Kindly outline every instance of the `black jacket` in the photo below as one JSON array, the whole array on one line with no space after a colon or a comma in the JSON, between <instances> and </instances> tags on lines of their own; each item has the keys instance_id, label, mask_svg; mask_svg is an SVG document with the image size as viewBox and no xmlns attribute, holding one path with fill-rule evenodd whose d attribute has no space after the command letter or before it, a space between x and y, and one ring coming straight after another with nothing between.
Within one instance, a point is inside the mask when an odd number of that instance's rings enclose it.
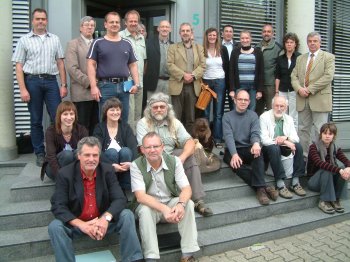
<instances>
[{"instance_id":1,"label":"black jacket","mask_svg":"<svg viewBox=\"0 0 350 262\"><path fill-rule=\"evenodd\" d=\"M294 52L291 58L291 64L289 68L288 67L288 59L286 55L287 54L283 54L278 57L276 61L276 67L275 78L280 80L279 91L286 92L290 91L294 91L294 90L291 84L291 74L296 64L296 61L297 57L301 54L298 52Z\"/></svg>"}]
</instances>

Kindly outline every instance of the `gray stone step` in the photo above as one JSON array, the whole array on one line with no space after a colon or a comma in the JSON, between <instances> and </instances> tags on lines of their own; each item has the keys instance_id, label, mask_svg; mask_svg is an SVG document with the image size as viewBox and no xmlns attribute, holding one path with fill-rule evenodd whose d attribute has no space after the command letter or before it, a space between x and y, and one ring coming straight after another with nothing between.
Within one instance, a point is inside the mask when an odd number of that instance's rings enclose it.
<instances>
[{"instance_id":1,"label":"gray stone step","mask_svg":"<svg viewBox=\"0 0 350 262\"><path fill-rule=\"evenodd\" d=\"M264 218L251 221L234 224L221 227L204 230L199 231L198 240L200 244L202 253L204 255L211 255L248 246L270 240L284 237L314 229L320 227L350 219L350 205L349 201L344 201L343 205L346 211L341 214L337 213L332 215L325 214L316 207L303 209L298 211L271 216Z\"/></svg>"}]
</instances>

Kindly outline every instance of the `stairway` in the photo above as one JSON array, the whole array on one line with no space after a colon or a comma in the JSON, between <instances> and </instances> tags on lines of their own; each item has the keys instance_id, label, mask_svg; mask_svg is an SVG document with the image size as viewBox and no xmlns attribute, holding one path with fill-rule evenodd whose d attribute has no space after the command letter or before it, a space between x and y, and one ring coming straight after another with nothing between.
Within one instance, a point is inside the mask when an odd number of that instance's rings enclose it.
<instances>
[{"instance_id":1,"label":"stairway","mask_svg":"<svg viewBox=\"0 0 350 262\"><path fill-rule=\"evenodd\" d=\"M268 206L261 206L256 199L254 191L238 178L226 164L222 164L222 168L218 172L203 175L202 179L207 195L205 199L214 212L213 216L205 218L197 215L198 239L201 249L196 255L197 257L214 254L247 246L268 240L280 238L330 224L339 222L350 218L350 201L342 201L346 211L342 214L326 215L317 208L319 194L308 191L306 197L295 196L289 200L280 198ZM36 261L54 261L47 231L47 225L53 218L50 209L49 199L54 189L54 184L46 178L43 183L39 177L40 169L34 165L34 157L20 158L14 162L0 164L0 188L1 192L0 207L0 261ZM158 230L162 261L178 261L180 256L179 239L176 225L160 224ZM74 241L76 253L80 254L109 249L118 258L118 238L113 236L100 241L93 241L86 237ZM266 180L270 186L274 184L272 177L266 176ZM307 180L301 180L304 185Z\"/></svg>"}]
</instances>

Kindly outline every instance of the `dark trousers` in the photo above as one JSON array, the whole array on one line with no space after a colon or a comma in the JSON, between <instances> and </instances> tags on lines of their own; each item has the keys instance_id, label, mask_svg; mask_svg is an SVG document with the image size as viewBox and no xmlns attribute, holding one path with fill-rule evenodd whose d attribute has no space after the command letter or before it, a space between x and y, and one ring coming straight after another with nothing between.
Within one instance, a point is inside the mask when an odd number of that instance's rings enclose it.
<instances>
[{"instance_id":1,"label":"dark trousers","mask_svg":"<svg viewBox=\"0 0 350 262\"><path fill-rule=\"evenodd\" d=\"M195 104L197 100L197 98L195 94L193 84L184 84L181 92L180 95L172 95L171 98L173 104L173 108L176 114L176 116L184 125L187 131L187 132L192 133L192 130L195 119Z\"/></svg>"},{"instance_id":2,"label":"dark trousers","mask_svg":"<svg viewBox=\"0 0 350 262\"><path fill-rule=\"evenodd\" d=\"M285 171L282 163L280 146L278 145L273 144L268 146L263 146L263 152L265 163L270 163L274 176L276 180L281 179L285 179L286 177ZM295 177L299 177L304 175L305 173L305 164L303 158L303 151L301 146L299 143L295 143L296 150L293 159L293 172L292 176Z\"/></svg>"},{"instance_id":3,"label":"dark trousers","mask_svg":"<svg viewBox=\"0 0 350 262\"><path fill-rule=\"evenodd\" d=\"M237 148L237 152L239 156L243 161L243 165L237 169L233 169L240 178L246 183L250 186L256 188L261 187L265 187L266 185L264 177L264 160L262 155L256 158L251 153L251 146L249 147ZM228 150L229 149L225 149L224 161L229 164L232 157Z\"/></svg>"},{"instance_id":4,"label":"dark trousers","mask_svg":"<svg viewBox=\"0 0 350 262\"><path fill-rule=\"evenodd\" d=\"M93 131L95 127L98 122L98 115L99 111L98 102L96 101L84 101L80 102L74 102L75 105L77 109L78 117L78 123L86 127L86 128L89 132L89 136L93 135Z\"/></svg>"}]
</instances>

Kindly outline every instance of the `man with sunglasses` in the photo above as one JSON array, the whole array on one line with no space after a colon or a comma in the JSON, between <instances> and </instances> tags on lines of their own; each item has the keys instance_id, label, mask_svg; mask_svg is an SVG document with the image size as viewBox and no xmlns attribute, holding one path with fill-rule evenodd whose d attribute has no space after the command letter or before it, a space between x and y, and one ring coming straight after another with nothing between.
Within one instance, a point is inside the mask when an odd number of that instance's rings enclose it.
<instances>
[{"instance_id":1,"label":"man with sunglasses","mask_svg":"<svg viewBox=\"0 0 350 262\"><path fill-rule=\"evenodd\" d=\"M236 92L234 100L235 105L235 109L224 114L223 121L223 133L226 144L224 159L225 162L233 168L234 172L256 191L257 199L261 205L269 205L269 198L275 201L278 197L278 193L274 187L267 187L264 178L264 161L261 153L260 138L260 126L259 119L256 113L248 108L250 101L248 92L242 89Z\"/></svg>"},{"instance_id":2,"label":"man with sunglasses","mask_svg":"<svg viewBox=\"0 0 350 262\"><path fill-rule=\"evenodd\" d=\"M144 117L137 123L136 132L137 139L139 146L141 146L143 137L150 131L154 131L160 135L165 148L165 152L179 157L184 167L186 175L192 188L192 199L195 204L195 211L204 216L209 216L213 214L210 208L206 207L203 199L205 195L201 178L201 174L198 165L194 156L195 144L193 139L189 133L186 130L183 124L175 117L175 113L170 103L169 105L169 96L160 92L161 93L156 93L151 96L144 111Z\"/></svg>"},{"instance_id":3,"label":"man with sunglasses","mask_svg":"<svg viewBox=\"0 0 350 262\"><path fill-rule=\"evenodd\" d=\"M156 223L161 222L177 224L181 237L181 247L182 255L181 262L190 261L194 261L193 253L199 250L197 239L197 230L194 211L194 203L190 200L192 191L182 165L181 160L177 157L165 153L163 144L160 135L153 131L146 134L142 140L142 144L140 148L144 155L133 161L130 168L132 189L135 195L134 203L135 213L139 220L139 230L141 237L144 256L147 261L154 261L160 258L157 238Z\"/></svg>"}]
</instances>

